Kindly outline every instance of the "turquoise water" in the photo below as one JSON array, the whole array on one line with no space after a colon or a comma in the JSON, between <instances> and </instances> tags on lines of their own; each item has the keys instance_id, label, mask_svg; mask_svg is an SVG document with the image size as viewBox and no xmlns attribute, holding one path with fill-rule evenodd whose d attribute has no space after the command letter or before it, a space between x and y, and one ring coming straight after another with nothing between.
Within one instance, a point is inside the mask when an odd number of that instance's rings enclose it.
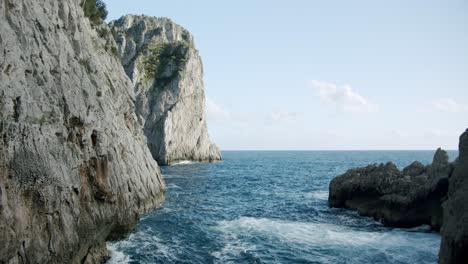
<instances>
[{"instance_id":1,"label":"turquoise water","mask_svg":"<svg viewBox=\"0 0 468 264\"><path fill-rule=\"evenodd\" d=\"M134 233L124 240L108 244L113 253L110 263L436 263L441 236L425 227L410 229L387 228L369 218L361 217L350 210L327 208L328 184L333 177L353 167L392 160L400 167L406 166L416 159L428 164L432 159L433 151L299 151L295 152L281 151L231 151L223 153L224 162L209 164L196 163L171 166L162 168L168 190L164 206L143 217ZM449 152L452 159L456 156L457 152Z\"/></svg>"}]
</instances>

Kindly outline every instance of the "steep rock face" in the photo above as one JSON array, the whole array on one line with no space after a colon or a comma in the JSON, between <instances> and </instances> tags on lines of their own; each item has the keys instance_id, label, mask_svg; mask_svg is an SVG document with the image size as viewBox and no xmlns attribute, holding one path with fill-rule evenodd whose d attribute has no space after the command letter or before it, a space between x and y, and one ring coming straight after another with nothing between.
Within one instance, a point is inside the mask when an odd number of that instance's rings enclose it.
<instances>
[{"instance_id":1,"label":"steep rock face","mask_svg":"<svg viewBox=\"0 0 468 264\"><path fill-rule=\"evenodd\" d=\"M448 198L443 205L443 226L441 230L442 239L441 244L441 249L439 255L439 263L443 264L460 263L468 263L468 129L460 136L459 149L459 156L454 163L454 170L449 180Z\"/></svg>"},{"instance_id":2,"label":"steep rock face","mask_svg":"<svg viewBox=\"0 0 468 264\"><path fill-rule=\"evenodd\" d=\"M0 0L0 223L0 263L99 263L106 254L105 240L118 236L133 228L140 214L158 205L163 199L164 186L157 163L152 159L135 112L133 88L122 67L116 53L116 46L107 26L101 26L95 31L83 14L78 0Z\"/></svg>"},{"instance_id":3,"label":"steep rock face","mask_svg":"<svg viewBox=\"0 0 468 264\"><path fill-rule=\"evenodd\" d=\"M154 158L161 164L170 164L181 160L212 161L221 159L220 153L217 147L210 142L206 125L206 119L204 110L205 100L203 78L203 66L192 37L188 31L168 19L142 16L125 16L110 23L119 48L119 52L126 72L132 80L135 87L136 99L136 109L148 140L148 145Z\"/></svg>"},{"instance_id":4,"label":"steep rock face","mask_svg":"<svg viewBox=\"0 0 468 264\"><path fill-rule=\"evenodd\" d=\"M360 168L350 169L344 174L333 179L329 187L329 206L334 207L343 207L357 210L362 215L371 216L390 226L405 227L412 227L427 224L438 231L442 224L442 201L446 197L448 186L448 178L453 169L453 165L448 162L448 154L439 148L435 154L432 164L426 167L416 161L401 171L391 162L379 165L375 164Z\"/></svg>"}]
</instances>

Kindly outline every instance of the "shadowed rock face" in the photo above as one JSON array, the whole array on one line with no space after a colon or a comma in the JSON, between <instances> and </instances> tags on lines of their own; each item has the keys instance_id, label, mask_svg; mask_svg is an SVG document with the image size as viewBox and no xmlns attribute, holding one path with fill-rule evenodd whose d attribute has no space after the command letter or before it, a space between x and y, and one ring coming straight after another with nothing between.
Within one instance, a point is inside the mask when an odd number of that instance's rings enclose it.
<instances>
[{"instance_id":1,"label":"shadowed rock face","mask_svg":"<svg viewBox=\"0 0 468 264\"><path fill-rule=\"evenodd\" d=\"M448 155L444 150L438 149L435 154L431 165L425 166L418 162L414 162L401 171L392 163L382 164L375 164L365 167L352 169L332 180L329 187L329 206L334 207L343 207L357 210L362 215L371 216L387 225L399 227L413 227L426 224L437 230L442 226L442 200L446 197L448 186L448 178L454 166L448 162Z\"/></svg>"},{"instance_id":2,"label":"shadowed rock face","mask_svg":"<svg viewBox=\"0 0 468 264\"><path fill-rule=\"evenodd\" d=\"M436 152L432 164L426 167L418 162L414 162L400 172L393 163L374 165L349 170L344 174L333 179L330 184L329 205L333 207L343 207L357 210L360 214L371 216L390 226L407 227L429 224L436 230L440 229L442 238L439 256L439 263L443 264L462 263L468 263L468 129L460 136L459 149L459 156L453 163L449 163L447 153L439 148Z\"/></svg>"},{"instance_id":3,"label":"shadowed rock face","mask_svg":"<svg viewBox=\"0 0 468 264\"><path fill-rule=\"evenodd\" d=\"M439 263L443 264L458 263L468 263L468 129L460 136L459 149L459 156L454 163L454 170L450 178L449 183L448 198L443 205L443 226L441 230L442 239L441 243L441 247L439 255Z\"/></svg>"},{"instance_id":4,"label":"shadowed rock face","mask_svg":"<svg viewBox=\"0 0 468 264\"><path fill-rule=\"evenodd\" d=\"M161 164L169 164L184 160L205 161L213 161L221 159L220 153L217 147L210 142L206 125L204 88L203 79L203 66L192 37L188 31L168 19L142 16L125 16L110 23L119 48L119 52L126 72L135 85L137 113L144 128L144 132L148 139L148 145L154 158Z\"/></svg>"},{"instance_id":5,"label":"shadowed rock face","mask_svg":"<svg viewBox=\"0 0 468 264\"><path fill-rule=\"evenodd\" d=\"M0 243L0 263L100 263L106 255L105 240L120 236L134 227L140 214L156 206L162 201L164 188L157 163L153 160L135 113L133 85L126 76L119 59L111 50L116 50L115 43L105 24L94 29L84 16L77 0L6 0L0 2Z\"/></svg>"}]
</instances>

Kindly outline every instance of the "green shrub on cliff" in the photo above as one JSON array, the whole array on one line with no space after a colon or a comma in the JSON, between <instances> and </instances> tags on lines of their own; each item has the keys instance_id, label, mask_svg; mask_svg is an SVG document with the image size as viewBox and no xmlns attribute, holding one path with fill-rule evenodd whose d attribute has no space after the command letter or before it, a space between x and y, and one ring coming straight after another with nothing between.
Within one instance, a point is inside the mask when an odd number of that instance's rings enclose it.
<instances>
[{"instance_id":1,"label":"green shrub on cliff","mask_svg":"<svg viewBox=\"0 0 468 264\"><path fill-rule=\"evenodd\" d=\"M92 23L97 24L102 23L106 18L108 14L105 3L101 0L82 0L81 5L83 9L85 16L89 18L90 19Z\"/></svg>"},{"instance_id":2,"label":"green shrub on cliff","mask_svg":"<svg viewBox=\"0 0 468 264\"><path fill-rule=\"evenodd\" d=\"M153 47L149 48L147 57L144 61L143 64L145 72L145 77L148 79L154 78L158 82L169 82L183 65L186 61L186 56L189 46L185 41L180 41L173 43L160 43ZM171 64L175 66L175 70L169 73L169 75L166 74L167 67Z\"/></svg>"}]
</instances>

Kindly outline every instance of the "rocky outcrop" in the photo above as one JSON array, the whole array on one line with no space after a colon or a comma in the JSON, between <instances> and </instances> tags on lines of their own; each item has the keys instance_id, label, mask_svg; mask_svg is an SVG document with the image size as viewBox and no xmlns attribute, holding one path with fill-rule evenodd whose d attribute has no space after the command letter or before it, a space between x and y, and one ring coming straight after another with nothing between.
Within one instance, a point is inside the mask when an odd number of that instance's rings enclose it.
<instances>
[{"instance_id":1,"label":"rocky outcrop","mask_svg":"<svg viewBox=\"0 0 468 264\"><path fill-rule=\"evenodd\" d=\"M105 240L119 236L133 228L140 214L158 205L163 199L164 186L157 163L152 159L135 112L133 86L122 68L115 43L109 29L105 25L94 28L84 16L77 0L0 0L0 224L0 263L99 263L106 255Z\"/></svg>"},{"instance_id":2,"label":"rocky outcrop","mask_svg":"<svg viewBox=\"0 0 468 264\"><path fill-rule=\"evenodd\" d=\"M329 206L334 207L343 207L357 210L362 215L372 216L387 225L401 227L410 227L427 224L436 230L440 229L442 238L439 256L439 263L443 264L462 263L468 263L468 128L460 137L458 158L452 163L448 163L448 154L439 148L435 154L431 165L425 166L418 162L414 162L400 172L393 163L374 165L349 170L344 174L333 179L329 187Z\"/></svg>"},{"instance_id":3,"label":"rocky outcrop","mask_svg":"<svg viewBox=\"0 0 468 264\"><path fill-rule=\"evenodd\" d=\"M448 199L443 203L443 226L441 230L442 239L441 243L441 247L439 255L439 263L443 264L460 263L468 263L468 129L460 136L459 149L459 155L457 159L454 163L454 169L449 181Z\"/></svg>"},{"instance_id":4,"label":"rocky outcrop","mask_svg":"<svg viewBox=\"0 0 468 264\"><path fill-rule=\"evenodd\" d=\"M204 85L203 80L203 66L192 36L188 31L168 19L142 16L126 16L110 23L119 48L118 51L120 55L126 72L134 83L136 96L136 109L148 140L148 145L154 158L161 164L170 164L183 160L206 161L213 161L221 159L220 153L217 147L210 142L206 126Z\"/></svg>"},{"instance_id":5,"label":"rocky outcrop","mask_svg":"<svg viewBox=\"0 0 468 264\"><path fill-rule=\"evenodd\" d=\"M362 215L371 216L387 225L399 227L413 227L426 224L437 230L442 226L442 201L446 198L448 187L448 179L453 169L453 164L448 163L448 155L444 150L438 149L435 154L431 165L425 166L418 162L414 162L401 171L392 163L370 165L366 167L351 169L344 174L333 179L329 187L329 206L334 207L343 207L357 210Z\"/></svg>"}]
</instances>

